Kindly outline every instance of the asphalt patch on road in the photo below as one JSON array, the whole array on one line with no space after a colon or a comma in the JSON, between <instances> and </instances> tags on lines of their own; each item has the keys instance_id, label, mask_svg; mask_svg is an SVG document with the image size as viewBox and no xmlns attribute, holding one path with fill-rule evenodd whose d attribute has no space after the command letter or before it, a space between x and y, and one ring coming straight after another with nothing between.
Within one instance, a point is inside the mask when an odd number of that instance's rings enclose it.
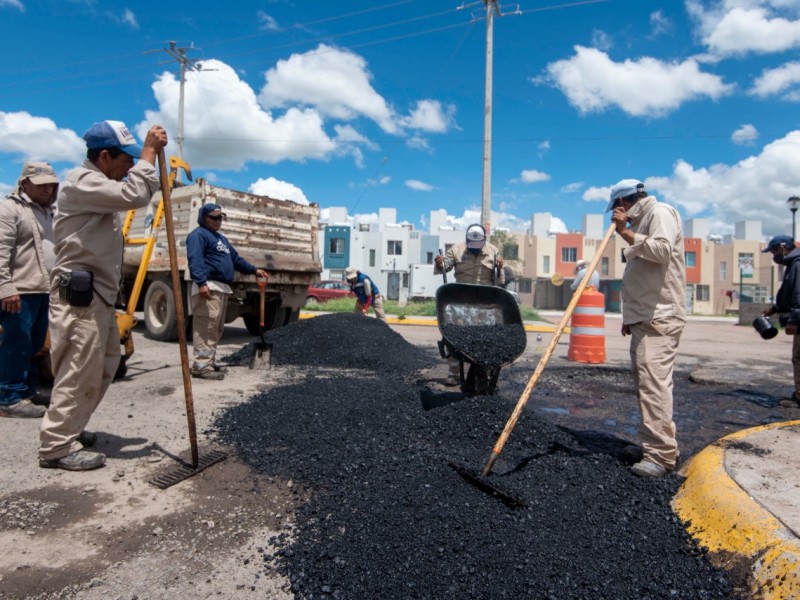
<instances>
[{"instance_id":1,"label":"asphalt patch on road","mask_svg":"<svg viewBox=\"0 0 800 600\"><path fill-rule=\"evenodd\" d=\"M264 556L264 571L276 569L287 576L296 598L538 598L559 600L605 598L620 600L738 598L725 573L710 565L703 549L696 547L669 506L682 480L675 474L656 480L635 478L620 456L626 441L608 436L580 436L526 410L502 453L511 468L486 479L525 503L526 509L512 509L465 481L449 464L457 464L478 472L517 400L496 396L476 397L425 409L419 399L424 390L415 379L426 355L401 339L386 337L391 347L360 371L352 368L363 359L361 342L380 331L371 319L357 318L338 328L340 314L299 322L280 330L291 349L282 356L297 356L299 365L310 365L305 354L314 354L314 365L345 365L350 369L339 373L308 368L305 381L272 389L222 413L216 424L221 438L256 472L294 482L307 490L310 498L296 509L294 531L271 539L281 550ZM336 344L319 334L336 324ZM272 337L278 357L282 341Z\"/></svg>"}]
</instances>

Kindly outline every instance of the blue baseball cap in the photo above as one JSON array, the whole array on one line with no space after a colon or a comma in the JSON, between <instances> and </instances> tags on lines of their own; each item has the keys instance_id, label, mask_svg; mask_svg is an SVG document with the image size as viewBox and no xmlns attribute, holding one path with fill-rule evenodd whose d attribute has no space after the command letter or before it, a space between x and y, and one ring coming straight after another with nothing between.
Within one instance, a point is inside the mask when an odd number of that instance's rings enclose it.
<instances>
[{"instance_id":1,"label":"blue baseball cap","mask_svg":"<svg viewBox=\"0 0 800 600\"><path fill-rule=\"evenodd\" d=\"M781 246L794 247L794 241L792 237L787 235L777 235L770 239L766 247L762 252L768 252Z\"/></svg>"},{"instance_id":2,"label":"blue baseball cap","mask_svg":"<svg viewBox=\"0 0 800 600\"><path fill-rule=\"evenodd\" d=\"M104 120L106 121L96 122L84 133L83 138L86 142L88 149L109 148L118 148L123 152L137 159L141 156L142 148L136 141L126 125L122 121Z\"/></svg>"}]
</instances>

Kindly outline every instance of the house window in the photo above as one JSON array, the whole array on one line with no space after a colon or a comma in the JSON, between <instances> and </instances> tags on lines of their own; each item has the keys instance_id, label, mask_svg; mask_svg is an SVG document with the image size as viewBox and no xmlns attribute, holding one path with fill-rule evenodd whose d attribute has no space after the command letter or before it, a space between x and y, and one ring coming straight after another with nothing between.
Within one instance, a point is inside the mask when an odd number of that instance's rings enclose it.
<instances>
[{"instance_id":1,"label":"house window","mask_svg":"<svg viewBox=\"0 0 800 600\"><path fill-rule=\"evenodd\" d=\"M433 252L427 252L426 255L426 264L433 264L434 260L433 256L434 258Z\"/></svg>"},{"instance_id":2,"label":"house window","mask_svg":"<svg viewBox=\"0 0 800 600\"><path fill-rule=\"evenodd\" d=\"M573 263L577 262L577 248L573 247L565 247L561 249L561 261L565 263Z\"/></svg>"},{"instance_id":3,"label":"house window","mask_svg":"<svg viewBox=\"0 0 800 600\"><path fill-rule=\"evenodd\" d=\"M696 296L696 301L708 301L710 298L710 289L708 285L703 285L699 284L695 286Z\"/></svg>"},{"instance_id":4,"label":"house window","mask_svg":"<svg viewBox=\"0 0 800 600\"><path fill-rule=\"evenodd\" d=\"M609 275L609 261L608 257L602 257L601 262L601 275L605 275L605 276Z\"/></svg>"},{"instance_id":5,"label":"house window","mask_svg":"<svg viewBox=\"0 0 800 600\"><path fill-rule=\"evenodd\" d=\"M719 278L722 282L727 280L727 274L728 270L726 261L721 261L719 264Z\"/></svg>"},{"instance_id":6,"label":"house window","mask_svg":"<svg viewBox=\"0 0 800 600\"><path fill-rule=\"evenodd\" d=\"M331 255L344 255L345 251L345 238L330 238L329 242L330 242L329 250Z\"/></svg>"},{"instance_id":7,"label":"house window","mask_svg":"<svg viewBox=\"0 0 800 600\"><path fill-rule=\"evenodd\" d=\"M376 250L374 249L370 249L369 252L369 266L371 267L375 267L376 259Z\"/></svg>"},{"instance_id":8,"label":"house window","mask_svg":"<svg viewBox=\"0 0 800 600\"><path fill-rule=\"evenodd\" d=\"M543 256L543 273L547 275L550 271L550 257L548 256Z\"/></svg>"},{"instance_id":9,"label":"house window","mask_svg":"<svg viewBox=\"0 0 800 600\"><path fill-rule=\"evenodd\" d=\"M395 256L402 255L402 241L394 240L387 240L387 255L391 256Z\"/></svg>"},{"instance_id":10,"label":"house window","mask_svg":"<svg viewBox=\"0 0 800 600\"><path fill-rule=\"evenodd\" d=\"M402 287L407 289L409 286L409 274L405 271L402 275Z\"/></svg>"},{"instance_id":11,"label":"house window","mask_svg":"<svg viewBox=\"0 0 800 600\"><path fill-rule=\"evenodd\" d=\"M503 246L502 254L504 259L509 260L518 260L519 256L519 250L518 245L514 244L508 244Z\"/></svg>"},{"instance_id":12,"label":"house window","mask_svg":"<svg viewBox=\"0 0 800 600\"><path fill-rule=\"evenodd\" d=\"M517 289L519 293L523 293L527 294L531 293L532 283L531 279L518 279L516 283L517 283Z\"/></svg>"},{"instance_id":13,"label":"house window","mask_svg":"<svg viewBox=\"0 0 800 600\"><path fill-rule=\"evenodd\" d=\"M685 252L685 261L686 267L690 268L696 266L696 254L694 251Z\"/></svg>"}]
</instances>

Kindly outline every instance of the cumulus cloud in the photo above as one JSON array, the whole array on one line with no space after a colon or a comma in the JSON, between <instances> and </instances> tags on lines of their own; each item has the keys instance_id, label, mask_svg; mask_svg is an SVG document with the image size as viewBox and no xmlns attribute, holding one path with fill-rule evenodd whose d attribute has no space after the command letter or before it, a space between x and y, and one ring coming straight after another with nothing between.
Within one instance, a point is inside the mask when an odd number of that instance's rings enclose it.
<instances>
[{"instance_id":1,"label":"cumulus cloud","mask_svg":"<svg viewBox=\"0 0 800 600\"><path fill-rule=\"evenodd\" d=\"M671 21L664 15L663 11L659 9L650 14L649 19L651 30L651 37L657 37L671 32L673 25Z\"/></svg>"},{"instance_id":2,"label":"cumulus cloud","mask_svg":"<svg viewBox=\"0 0 800 600\"><path fill-rule=\"evenodd\" d=\"M749 91L750 94L763 98L775 95L781 95L783 99L795 101L800 101L800 62L789 62L779 67L771 69L765 69L762 73L754 82L752 87Z\"/></svg>"},{"instance_id":3,"label":"cumulus cloud","mask_svg":"<svg viewBox=\"0 0 800 600\"><path fill-rule=\"evenodd\" d=\"M683 160L677 160L669 177L649 177L644 182L649 190L657 189L663 200L682 208L689 217L708 212L717 223L729 225L742 220L762 220L765 235L773 235L784 232L790 217L785 201L800 190L800 129L766 145L759 154L751 156L733 165L717 164L698 168Z\"/></svg>"},{"instance_id":4,"label":"cumulus cloud","mask_svg":"<svg viewBox=\"0 0 800 600\"><path fill-rule=\"evenodd\" d=\"M721 56L738 55L749 53L772 53L781 52L800 46L800 21L797 17L797 3L784 0L723 0L714 5L706 6L702 0L686 0L687 11L697 25L701 40L711 52Z\"/></svg>"},{"instance_id":5,"label":"cumulus cloud","mask_svg":"<svg viewBox=\"0 0 800 600\"><path fill-rule=\"evenodd\" d=\"M279 61L276 66L268 70L265 75L266 82L259 95L259 99L265 108L282 108L290 105L313 106L316 111L339 120L346 121L362 116L372 120L387 133L400 133L393 109L373 87L371 83L373 77L364 58L352 52L320 44L316 50L303 54L294 54L287 59Z\"/></svg>"},{"instance_id":6,"label":"cumulus cloud","mask_svg":"<svg viewBox=\"0 0 800 600\"><path fill-rule=\"evenodd\" d=\"M309 202L302 190L293 184L271 177L267 178L259 178L249 186L248 191L253 194L267 196L275 199L288 200L308 206Z\"/></svg>"},{"instance_id":7,"label":"cumulus cloud","mask_svg":"<svg viewBox=\"0 0 800 600\"><path fill-rule=\"evenodd\" d=\"M60 128L49 118L33 116L27 112L0 112L0 152L7 153L18 156L21 161L30 160L77 163L81 161L86 151L85 142L73 130Z\"/></svg>"},{"instance_id":8,"label":"cumulus cloud","mask_svg":"<svg viewBox=\"0 0 800 600\"><path fill-rule=\"evenodd\" d=\"M731 138L734 143L738 145L752 145L758 137L758 130L751 124L744 124L732 134Z\"/></svg>"},{"instance_id":9,"label":"cumulus cloud","mask_svg":"<svg viewBox=\"0 0 800 600\"><path fill-rule=\"evenodd\" d=\"M529 170L523 170L520 175L518 179L511 180L512 182L531 183L536 183L546 181L548 181L552 178L549 174L533 169Z\"/></svg>"},{"instance_id":10,"label":"cumulus cloud","mask_svg":"<svg viewBox=\"0 0 800 600\"><path fill-rule=\"evenodd\" d=\"M409 116L402 118L400 121L402 125L408 128L421 130L434 133L444 133L455 127L455 117L456 107L451 104L444 107L440 101L428 99L418 101L415 108L410 112Z\"/></svg>"},{"instance_id":11,"label":"cumulus cloud","mask_svg":"<svg viewBox=\"0 0 800 600\"><path fill-rule=\"evenodd\" d=\"M529 226L529 220L520 218L510 213L492 210L491 213L491 224L493 232L500 229L518 233L525 233ZM481 209L475 206L471 206L463 211L462 215L454 215L446 214L445 218L449 226L456 230L465 231L470 225L481 222ZM421 220L423 224L427 222L427 215Z\"/></svg>"},{"instance_id":12,"label":"cumulus cloud","mask_svg":"<svg viewBox=\"0 0 800 600\"><path fill-rule=\"evenodd\" d=\"M187 72L185 87L185 157L194 168L240 169L248 162L276 163L282 160L328 159L337 148L337 144L324 130L322 116L314 109L292 107L277 116L261 107L253 90L227 64L212 59L203 62L204 70ZM164 72L152 86L159 109L145 112L145 119L134 127L142 140L151 124L160 123L166 127L174 144L179 100L179 82L173 74Z\"/></svg>"},{"instance_id":13,"label":"cumulus cloud","mask_svg":"<svg viewBox=\"0 0 800 600\"><path fill-rule=\"evenodd\" d=\"M596 49L575 46L575 55L571 58L557 61L548 65L546 69L547 76L531 79L535 84L549 83L561 90L572 104L583 114L603 111L614 106L633 116L646 117L662 117L679 108L683 103L701 98L718 99L732 92L734 86L724 83L719 76L701 72L697 60L689 59L679 62L666 62L649 57L619 63L612 61L607 54Z\"/></svg>"},{"instance_id":14,"label":"cumulus cloud","mask_svg":"<svg viewBox=\"0 0 800 600\"><path fill-rule=\"evenodd\" d=\"M419 180L410 179L405 181L405 185L409 188L413 190L420 191L431 191L435 189L435 187Z\"/></svg>"}]
</instances>

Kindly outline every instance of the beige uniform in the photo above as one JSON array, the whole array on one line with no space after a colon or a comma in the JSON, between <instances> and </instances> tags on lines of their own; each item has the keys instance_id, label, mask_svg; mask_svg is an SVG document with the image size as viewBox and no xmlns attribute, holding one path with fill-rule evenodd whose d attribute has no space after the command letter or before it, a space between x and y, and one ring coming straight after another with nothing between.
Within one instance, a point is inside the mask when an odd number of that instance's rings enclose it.
<instances>
[{"instance_id":1,"label":"beige uniform","mask_svg":"<svg viewBox=\"0 0 800 600\"><path fill-rule=\"evenodd\" d=\"M658 202L652 195L635 203L627 213L634 233L634 243L624 251L626 264L623 276L622 299L623 324L630 327L632 337L630 349L633 376L636 385L641 413L639 436L642 443L644 458L669 469L674 468L678 455L675 425L673 421L673 365L686 317L685 296L686 289L684 247L680 217L673 207Z\"/></svg>"},{"instance_id":2,"label":"beige uniform","mask_svg":"<svg viewBox=\"0 0 800 600\"><path fill-rule=\"evenodd\" d=\"M55 377L50 406L42 421L40 437L40 457L44 459L62 458L83 447L76 439L84 429L111 382L119 363L120 345L114 307L119 288L122 261L123 243L121 212L146 206L159 187L158 175L153 165L142 159L131 169L126 180L121 182L109 179L87 159L82 165L70 172L60 189L54 226L56 260L51 279L50 315L51 329L51 359ZM73 307L59 299L59 274L74 270L88 270L94 273L94 299L89 307Z\"/></svg>"},{"instance_id":3,"label":"beige uniform","mask_svg":"<svg viewBox=\"0 0 800 600\"><path fill-rule=\"evenodd\" d=\"M23 294L41 294L50 292L49 272L53 265L53 207L44 207L30 201L23 192L11 194L0 203L0 298Z\"/></svg>"}]
</instances>

